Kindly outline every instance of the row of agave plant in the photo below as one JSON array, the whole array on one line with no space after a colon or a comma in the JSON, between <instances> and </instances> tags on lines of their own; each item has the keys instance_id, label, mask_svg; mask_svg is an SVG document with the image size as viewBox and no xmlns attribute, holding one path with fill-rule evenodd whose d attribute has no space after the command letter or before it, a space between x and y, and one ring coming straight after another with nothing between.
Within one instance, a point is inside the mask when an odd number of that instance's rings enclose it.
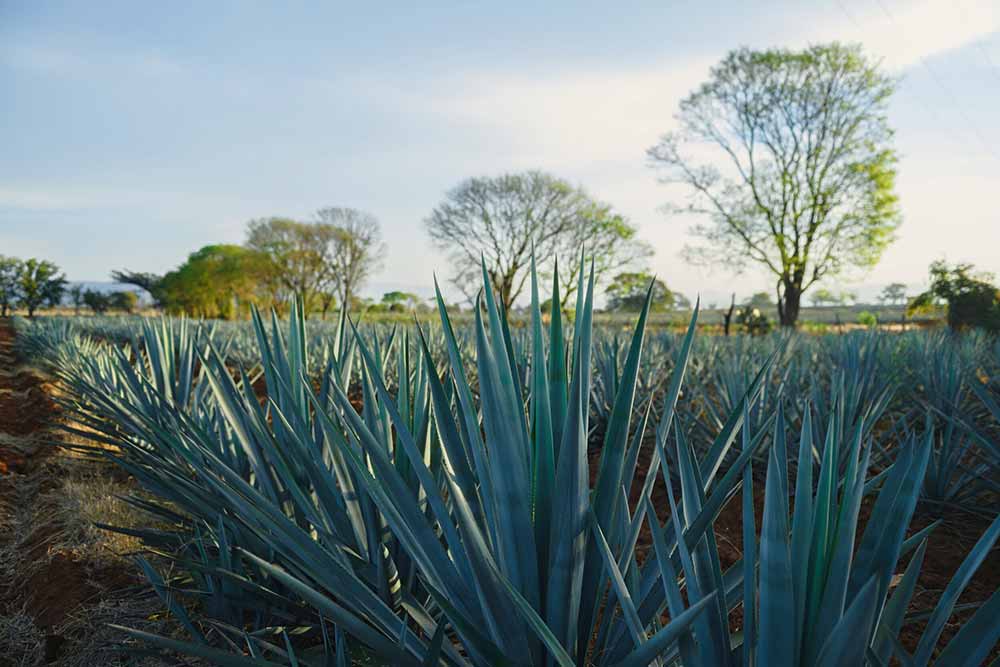
<instances>
[{"instance_id":1,"label":"row of agave plant","mask_svg":"<svg viewBox=\"0 0 1000 667\"><path fill-rule=\"evenodd\" d=\"M921 498L943 511L958 509L983 514L996 513L982 498L1000 493L999 403L1000 341L976 334L956 336L943 332L914 331L901 335L874 331L837 335L785 337L705 336L695 339L686 376L686 396L698 397L692 401L681 400L675 412L697 453L705 453L728 415L737 408L754 373L778 347L782 350L763 389L760 406L752 406L751 421L773 411L778 401L794 396L786 414L790 428L800 429L806 397L813 412L814 438L821 438L831 419L842 422L840 428L851 428L863 414L868 434L877 434L873 456L880 467L890 462L893 443L933 427L935 444ZM596 326L593 333L592 427L598 437L608 421L628 350L629 337L608 327ZM27 338L40 338L43 347L65 330L90 338L141 347L149 323L142 318L84 317L45 321L27 329ZM652 401L654 417L684 337L668 331L648 330L636 379L639 408ZM258 368L261 355L252 323L215 321L193 329L200 347L212 342L230 365ZM306 365L313 369L324 369L331 349L345 346L346 320L335 325L325 321L310 321L305 338ZM416 329L382 324L357 325L366 336L383 341L385 355L407 343L409 355L419 354ZM526 394L531 363L530 325L515 320L509 329L514 370ZM478 389L472 327L455 326L453 330L472 392ZM426 322L422 333L435 360L447 357L441 327ZM154 331L189 331L184 320L161 320ZM395 389L398 369L394 364L383 369L386 385Z\"/></svg>"},{"instance_id":2,"label":"row of agave plant","mask_svg":"<svg viewBox=\"0 0 1000 667\"><path fill-rule=\"evenodd\" d=\"M133 633L153 645L200 655L222 665L345 665L362 654L391 665L801 665L979 665L999 638L1000 591L988 599L942 649L938 642L963 590L1000 537L1000 518L994 519L941 594L912 653L899 643L933 525L910 536L907 531L939 447L937 429L900 420L890 437L872 432L892 393L871 374L872 355L855 346L836 381L804 396L789 395L805 370L787 370L788 343L777 342L752 372L719 370L715 394L684 388L686 374L707 361L694 359L697 308L686 334L671 346L665 381L640 377L649 301L613 366L593 357L593 280L579 285L576 319L565 327L557 309L545 324L533 275L531 321L524 335L514 336L485 276L471 333L457 336L439 294L440 329L433 335L419 327L389 336L358 330L345 320L317 366L300 310L287 323L252 317L259 362L252 370L234 366L224 347L183 322L146 322L132 345L98 345L64 327L25 340L48 356L68 391L66 402L85 434L103 445L92 450L128 470L147 493L129 500L155 519L156 529L127 529L185 574L167 580L144 558L139 564L190 636L187 640ZM713 524L730 501L743 507L743 559L723 571ZM597 385L606 393L599 462L592 480L588 458ZM923 410L925 424L942 420L969 434L963 419ZM652 503L657 482L666 490L666 508ZM859 525L861 502L871 497L870 519ZM741 628L731 630L730 611L742 610ZM763 495L762 515L755 518L754 495ZM640 534L652 542L640 559ZM983 391L985 411L997 407ZM679 403L698 407L682 416Z\"/></svg>"}]
</instances>

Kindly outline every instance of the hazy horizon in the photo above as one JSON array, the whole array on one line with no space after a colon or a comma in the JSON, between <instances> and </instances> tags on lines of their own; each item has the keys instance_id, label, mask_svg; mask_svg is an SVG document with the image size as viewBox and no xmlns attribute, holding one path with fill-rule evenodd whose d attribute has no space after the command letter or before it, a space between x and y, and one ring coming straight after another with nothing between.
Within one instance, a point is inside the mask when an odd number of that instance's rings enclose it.
<instances>
[{"instance_id":1,"label":"hazy horizon","mask_svg":"<svg viewBox=\"0 0 1000 667\"><path fill-rule=\"evenodd\" d=\"M247 219L275 214L305 219L321 206L353 206L378 216L389 251L367 294L389 285L427 295L435 270L443 282L449 274L444 257L430 246L421 221L452 187L468 177L539 168L578 184L627 215L657 251L649 266L674 290L711 302L772 288L772 280L753 269L743 276L691 267L678 257L690 220L664 218L658 207L677 196L658 182L643 153L670 127L677 104L727 51L739 46L796 48L823 41L859 42L902 80L888 112L901 156L898 183L904 225L877 268L856 282L832 285L868 297L890 281L919 287L934 259L968 262L1000 274L1000 218L994 201L1000 161L1000 5L990 1L823 0L817 3L769 2L708 7L686 2L669 9L655 4L531 4L320 8L184 3L137 8L129 3L0 3L0 88L6 93L0 135L0 254L52 259L76 282L106 282L112 268L165 272L208 243L242 243Z\"/></svg>"}]
</instances>

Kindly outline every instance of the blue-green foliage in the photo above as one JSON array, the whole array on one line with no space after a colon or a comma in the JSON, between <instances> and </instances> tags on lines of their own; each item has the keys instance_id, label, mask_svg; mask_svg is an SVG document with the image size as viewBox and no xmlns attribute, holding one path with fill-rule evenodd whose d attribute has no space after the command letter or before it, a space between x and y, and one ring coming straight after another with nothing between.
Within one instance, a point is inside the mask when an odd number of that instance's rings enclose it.
<instances>
[{"instance_id":1,"label":"blue-green foliage","mask_svg":"<svg viewBox=\"0 0 1000 667\"><path fill-rule=\"evenodd\" d=\"M171 529L128 529L184 574L167 582L144 560L152 584L191 633L187 643L133 632L150 643L233 665L334 665L361 651L390 665L885 665L894 655L905 664L926 665L960 594L999 536L997 518L943 593L914 656L903 655L898 639L926 547L927 530L907 538L907 528L921 497L968 503L995 488L997 409L996 383L976 373L996 373L989 341L918 333L892 337L872 331L839 337L697 338L698 307L683 336L646 331L648 301L629 336L606 335L593 327L593 280L581 269L574 323L565 327L556 309L545 323L534 274L530 323L513 329L486 280L471 327L455 328L440 296L438 327L356 326L346 318L317 334L296 307L287 323L254 314L248 333L174 320L133 321L122 331L83 330L78 324L18 323L24 348L49 361L69 391L65 404L106 455L134 475L147 495L130 500ZM944 649L939 664L977 664L997 639L995 595ZM712 523L736 497L742 504L744 559L723 571ZM858 536L861 501L872 495L872 518ZM212 631L173 596L196 600ZM763 514L754 518L754 482L763 485ZM742 607L744 626L732 632L728 612ZM652 548L640 559L639 536L647 530ZM897 586L900 558L912 554Z\"/></svg>"}]
</instances>

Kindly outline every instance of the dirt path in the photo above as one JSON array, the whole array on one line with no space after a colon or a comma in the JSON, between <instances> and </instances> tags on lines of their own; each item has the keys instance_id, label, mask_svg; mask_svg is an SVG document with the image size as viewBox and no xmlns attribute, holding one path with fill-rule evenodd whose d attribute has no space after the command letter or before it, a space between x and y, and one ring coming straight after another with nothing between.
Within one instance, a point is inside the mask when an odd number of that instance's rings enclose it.
<instances>
[{"instance_id":1,"label":"dirt path","mask_svg":"<svg viewBox=\"0 0 1000 667\"><path fill-rule=\"evenodd\" d=\"M114 661L87 662L80 646L92 644L106 633L102 614L114 592L136 584L134 569L123 559L107 552L85 514L86 505L114 493L92 468L96 463L66 456L53 444L59 440L58 421L60 416L51 386L39 372L21 364L15 353L13 328L9 321L0 319L0 647L0 666L26 667L44 664L110 664Z\"/></svg>"}]
</instances>

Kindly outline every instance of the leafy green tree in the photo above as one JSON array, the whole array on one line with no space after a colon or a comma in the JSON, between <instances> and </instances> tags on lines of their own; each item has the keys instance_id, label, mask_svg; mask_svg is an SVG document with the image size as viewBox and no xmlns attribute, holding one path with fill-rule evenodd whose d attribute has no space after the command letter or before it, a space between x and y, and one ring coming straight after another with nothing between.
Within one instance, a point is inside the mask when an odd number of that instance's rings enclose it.
<instances>
[{"instance_id":1,"label":"leafy green tree","mask_svg":"<svg viewBox=\"0 0 1000 667\"><path fill-rule=\"evenodd\" d=\"M655 166L663 168L665 182L682 184L692 195L687 205L668 209L698 216L691 232L705 243L686 248L688 260L740 269L752 264L764 267L775 279L781 325L793 326L798 318L802 294L818 281L852 269L864 270L874 266L893 239L900 220L895 184L897 159L887 118L887 105L896 83L857 47L833 43L795 51L776 49L757 51L744 48L731 52L712 69L710 78L680 103L679 130L664 136L648 153ZM703 160L707 146L716 155Z\"/></svg>"},{"instance_id":2,"label":"leafy green tree","mask_svg":"<svg viewBox=\"0 0 1000 667\"><path fill-rule=\"evenodd\" d=\"M422 304L422 300L420 296L413 293L402 291L391 291L383 294L382 299L382 304L386 305L390 311L413 311L419 309Z\"/></svg>"},{"instance_id":3,"label":"leafy green tree","mask_svg":"<svg viewBox=\"0 0 1000 667\"><path fill-rule=\"evenodd\" d=\"M206 246L191 254L185 263L165 276L162 285L164 304L168 312L200 317L229 319L235 317L244 305L251 303L266 305L274 267L270 257L261 252L234 245L220 244Z\"/></svg>"},{"instance_id":4,"label":"leafy green tree","mask_svg":"<svg viewBox=\"0 0 1000 667\"><path fill-rule=\"evenodd\" d=\"M110 295L110 301L111 307L129 314L133 313L139 303L138 295L134 292L128 290L115 292Z\"/></svg>"},{"instance_id":5,"label":"leafy green tree","mask_svg":"<svg viewBox=\"0 0 1000 667\"><path fill-rule=\"evenodd\" d=\"M17 282L19 295L18 304L27 310L29 318L33 317L37 309L44 304L56 307L60 302L65 289L66 281L65 277L56 265L50 261L31 258L22 263L18 272Z\"/></svg>"},{"instance_id":6,"label":"leafy green tree","mask_svg":"<svg viewBox=\"0 0 1000 667\"><path fill-rule=\"evenodd\" d=\"M827 288L819 288L812 293L811 300L814 306L844 306L857 299L856 292L846 291L835 292Z\"/></svg>"},{"instance_id":7,"label":"leafy green tree","mask_svg":"<svg viewBox=\"0 0 1000 667\"><path fill-rule=\"evenodd\" d=\"M18 258L10 257L0 256L0 316L6 317L16 304L18 299L19 291L19 284L18 279L20 272L21 262Z\"/></svg>"},{"instance_id":8,"label":"leafy green tree","mask_svg":"<svg viewBox=\"0 0 1000 667\"><path fill-rule=\"evenodd\" d=\"M647 290L653 284L653 293L650 306L651 311L665 311L671 307L674 295L662 280L656 279L647 271L619 273L614 277L605 291L607 298L607 310L614 311L636 312L641 310L646 297Z\"/></svg>"},{"instance_id":9,"label":"leafy green tree","mask_svg":"<svg viewBox=\"0 0 1000 667\"><path fill-rule=\"evenodd\" d=\"M928 290L915 297L910 303L907 310L909 314L925 312L942 302L947 304L947 318L949 326L954 329L981 328L991 331L1000 331L1000 292L995 284L992 274L976 271L974 266L966 263L950 266L943 261L936 261L930 265L930 286Z\"/></svg>"},{"instance_id":10,"label":"leafy green tree","mask_svg":"<svg viewBox=\"0 0 1000 667\"><path fill-rule=\"evenodd\" d=\"M879 300L885 303L893 305L905 304L907 299L906 293L907 287L904 283L891 283L884 288L880 294Z\"/></svg>"},{"instance_id":11,"label":"leafy green tree","mask_svg":"<svg viewBox=\"0 0 1000 667\"><path fill-rule=\"evenodd\" d=\"M275 301L288 302L292 296L298 297L305 307L307 312L320 306L321 295L325 293L336 294L331 286L335 284L332 254L332 249L338 238L338 230L333 224L301 222L286 218L273 217L252 220L248 223L246 247L257 253L271 264L271 268L267 273L270 279L270 288Z\"/></svg>"},{"instance_id":12,"label":"leafy green tree","mask_svg":"<svg viewBox=\"0 0 1000 667\"><path fill-rule=\"evenodd\" d=\"M874 328L878 326L878 316L874 313L866 310L860 312L857 317L857 321L859 324L868 328Z\"/></svg>"},{"instance_id":13,"label":"leafy green tree","mask_svg":"<svg viewBox=\"0 0 1000 667\"><path fill-rule=\"evenodd\" d=\"M768 292L762 292L755 292L752 296L745 301L745 305L764 311L773 310L776 305Z\"/></svg>"},{"instance_id":14,"label":"leafy green tree","mask_svg":"<svg viewBox=\"0 0 1000 667\"><path fill-rule=\"evenodd\" d=\"M811 295L812 306L819 307L826 305L834 305L840 302L840 297L828 288L818 288Z\"/></svg>"},{"instance_id":15,"label":"leafy green tree","mask_svg":"<svg viewBox=\"0 0 1000 667\"><path fill-rule=\"evenodd\" d=\"M83 303L96 314L104 314L111 306L111 302L110 295L96 290L87 289L83 292L82 297Z\"/></svg>"},{"instance_id":16,"label":"leafy green tree","mask_svg":"<svg viewBox=\"0 0 1000 667\"><path fill-rule=\"evenodd\" d=\"M581 248L593 259L596 282L649 256L652 252L648 245L637 240L637 229L609 205L595 200L585 191L551 175L538 171L468 179L447 193L446 197L424 221L433 245L448 254L453 271L452 281L470 300L477 291L481 260L485 260L487 272L505 307L509 309L524 291L529 274L530 260L533 251L541 276L551 276L558 262L561 301L564 308L576 291Z\"/></svg>"}]
</instances>

